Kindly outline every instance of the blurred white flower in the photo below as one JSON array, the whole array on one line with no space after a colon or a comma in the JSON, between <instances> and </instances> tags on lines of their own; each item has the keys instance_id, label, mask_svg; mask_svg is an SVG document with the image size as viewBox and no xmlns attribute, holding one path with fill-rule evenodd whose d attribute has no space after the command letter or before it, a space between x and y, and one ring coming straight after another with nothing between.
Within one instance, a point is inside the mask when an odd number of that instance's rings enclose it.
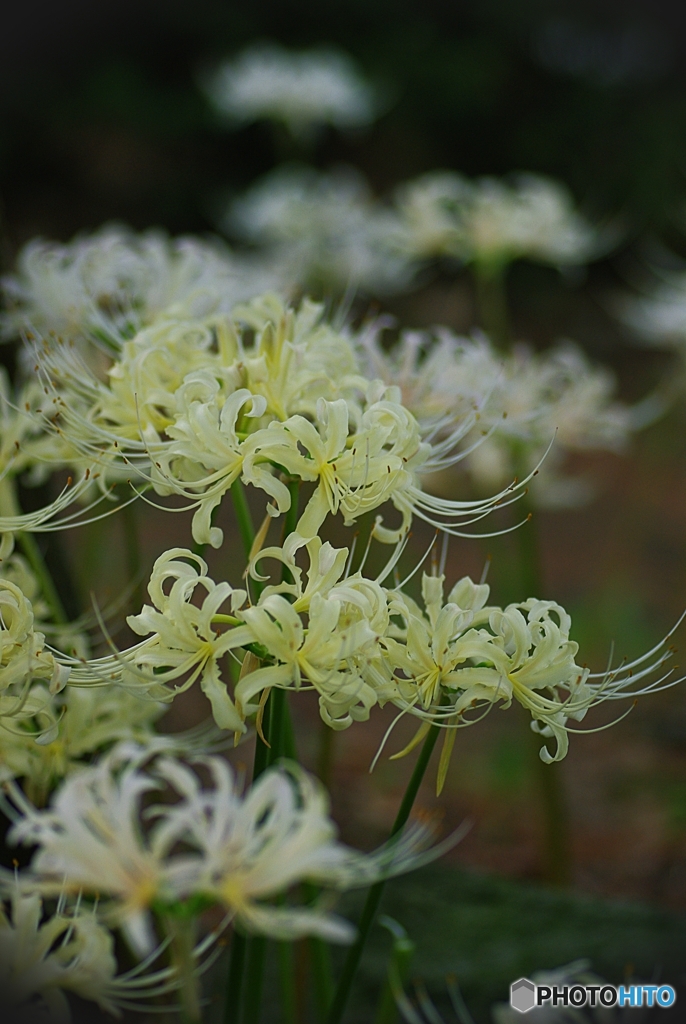
<instances>
[{"instance_id":1,"label":"blurred white flower","mask_svg":"<svg viewBox=\"0 0 686 1024\"><path fill-rule=\"evenodd\" d=\"M283 279L292 285L341 292L352 287L376 295L401 290L409 282L408 262L403 255L390 249L387 241L395 223L394 214L374 199L367 184L358 171L351 167L338 167L325 173L304 167L291 166L276 169L251 187L248 192L232 203L224 220L226 230L260 247L266 253L269 262L282 268Z\"/></svg>"},{"instance_id":2,"label":"blurred white flower","mask_svg":"<svg viewBox=\"0 0 686 1024\"><path fill-rule=\"evenodd\" d=\"M686 270L682 269L663 270L657 267L652 267L655 280L652 286L644 289L644 294L618 297L613 303L615 311L624 324L638 337L654 345L672 347L681 352L686 351Z\"/></svg>"},{"instance_id":3,"label":"blurred white flower","mask_svg":"<svg viewBox=\"0 0 686 1024\"><path fill-rule=\"evenodd\" d=\"M114 686L95 688L68 687L59 694L51 696L44 687L35 686L29 694L47 710L30 719L26 718L0 724L0 782L21 777L25 790L35 804L44 804L50 789L77 767L90 755L123 740L138 742L164 740L154 732L153 725L166 709L164 704L139 698L123 689ZM38 742L46 716L59 723L55 735L48 736L49 742Z\"/></svg>"},{"instance_id":4,"label":"blurred white flower","mask_svg":"<svg viewBox=\"0 0 686 1024\"><path fill-rule=\"evenodd\" d=\"M597 450L624 452L633 433L660 413L662 405L651 396L631 408L614 399L616 383L611 370L591 363L579 347L568 341L540 354L521 344L507 355L499 351L482 335L464 339L441 327L434 332L406 332L390 350L384 347L381 336L370 330L357 338L364 369L401 388L402 401L419 420L422 436L463 428L464 434L462 466L480 486L493 488L534 470L545 454L545 459L529 487L536 504L552 507L567 507L585 503L593 494L588 481L563 474L566 453Z\"/></svg>"},{"instance_id":5,"label":"blurred white flower","mask_svg":"<svg viewBox=\"0 0 686 1024\"><path fill-rule=\"evenodd\" d=\"M140 821L141 801L145 793L161 788L161 783L138 770L135 761L127 760L128 747L116 748L96 765L77 769L65 779L52 798L50 807L44 811L33 807L16 785L11 782L7 788L22 817L13 824L10 841L36 845L38 849L31 862L30 882L39 881L42 892L56 895L82 892L113 897L114 907L106 911L111 922L122 927L132 948L142 957L156 948L149 908L156 899L173 898L166 874L166 858L176 837L159 825L144 837Z\"/></svg>"},{"instance_id":6,"label":"blurred white flower","mask_svg":"<svg viewBox=\"0 0 686 1024\"><path fill-rule=\"evenodd\" d=\"M80 895L72 902L61 893L53 916L45 915L41 897L23 875L16 875L13 881L3 879L3 900L0 904L0 988L3 1011L16 1009L24 1015L21 1019L37 1024L70 1024L72 1016L66 993L72 993L83 999L96 1002L102 1010L119 1018L122 1010L150 1011L143 1000L154 999L159 1010L159 997L183 987L183 979L174 965L151 970L163 947L153 950L144 962L118 974L112 934L98 919L96 906L88 907ZM216 931L208 936L191 951L192 968L197 972L203 970L202 958L216 938Z\"/></svg>"},{"instance_id":7,"label":"blurred white flower","mask_svg":"<svg viewBox=\"0 0 686 1024\"><path fill-rule=\"evenodd\" d=\"M561 267L582 265L604 254L614 239L607 233L595 228L576 211L571 195L561 183L536 175L522 174L513 178L512 185L500 179L486 177L471 181L454 172L432 172L398 188L396 206L400 220L396 234L389 239L395 248L415 259L449 256L485 267L497 268L517 259L524 258Z\"/></svg>"},{"instance_id":8,"label":"blurred white flower","mask_svg":"<svg viewBox=\"0 0 686 1024\"><path fill-rule=\"evenodd\" d=\"M157 769L183 798L166 810L169 826L197 852L179 856L169 871L179 893L200 892L220 902L245 929L280 939L294 939L311 933L336 942L351 942L356 932L349 923L328 913L322 905L274 904L272 899L306 880L328 889L341 890L367 886L380 878L404 873L438 857L460 839L460 831L432 848L433 829L418 822L374 852L365 855L342 844L336 838L337 829L330 816L328 797L320 782L293 762L264 772L243 796L227 763L217 757L204 760L211 773L212 788L202 789L197 775L177 761L161 760Z\"/></svg>"},{"instance_id":9,"label":"blurred white flower","mask_svg":"<svg viewBox=\"0 0 686 1024\"><path fill-rule=\"evenodd\" d=\"M164 313L179 318L204 317L217 312L229 312L235 304L280 283L269 267L249 258L237 257L218 240L206 241L191 237L171 238L159 229L137 234L122 226L108 225L91 235L81 235L66 244L33 240L21 250L16 274L3 279L2 286L7 308L0 323L3 336L13 337L21 333L38 334L44 337L80 338L85 335L108 346L129 337Z\"/></svg>"},{"instance_id":10,"label":"blurred white flower","mask_svg":"<svg viewBox=\"0 0 686 1024\"><path fill-rule=\"evenodd\" d=\"M461 175L451 172L431 172L401 186L396 191L396 208L399 220L389 238L391 244L411 259L422 260L446 256L468 261L470 254L465 220L468 206L473 194L471 183Z\"/></svg>"},{"instance_id":11,"label":"blurred white flower","mask_svg":"<svg viewBox=\"0 0 686 1024\"><path fill-rule=\"evenodd\" d=\"M268 770L243 795L228 764L218 756L199 760L209 770L212 786L203 789L197 775L176 759L161 758L146 772L139 766L146 753L123 744L96 765L76 771L59 787L48 810L36 810L13 783L7 790L21 815L13 826L10 839L39 847L20 883L42 893L79 892L113 899L100 908L106 919L123 927L135 950L146 956L155 946L149 911L178 905L178 901L200 896L223 907L246 929L280 939L316 934L336 942L351 942L355 931L347 922L332 916L323 905L275 904L271 901L305 880L336 890L364 887L381 878L408 871L440 855L460 838L458 833L431 848L432 828L417 823L372 854L362 854L338 843L323 787L296 764ZM180 799L148 806L145 815L153 825L144 832L141 822L143 794L168 788Z\"/></svg>"},{"instance_id":12,"label":"blurred white flower","mask_svg":"<svg viewBox=\"0 0 686 1024\"><path fill-rule=\"evenodd\" d=\"M328 124L342 130L366 126L376 118L379 107L375 92L362 77L352 59L346 54L331 47L301 51L290 51L275 44L265 43L252 46L221 66L205 82L206 91L217 109L238 124L267 119L283 123L294 137L307 139L317 127Z\"/></svg>"},{"instance_id":13,"label":"blurred white flower","mask_svg":"<svg viewBox=\"0 0 686 1024\"><path fill-rule=\"evenodd\" d=\"M71 1014L65 991L72 992L84 999L97 1001L101 1009L120 1017L112 991L117 965L113 950L113 939L108 930L98 923L92 911L78 909L70 913L59 912L43 921L42 900L38 894L21 893L18 883L9 896L11 915L6 914L0 903L0 987L4 1010L22 1006L29 1020L42 1019L60 1024L70 1024Z\"/></svg>"}]
</instances>

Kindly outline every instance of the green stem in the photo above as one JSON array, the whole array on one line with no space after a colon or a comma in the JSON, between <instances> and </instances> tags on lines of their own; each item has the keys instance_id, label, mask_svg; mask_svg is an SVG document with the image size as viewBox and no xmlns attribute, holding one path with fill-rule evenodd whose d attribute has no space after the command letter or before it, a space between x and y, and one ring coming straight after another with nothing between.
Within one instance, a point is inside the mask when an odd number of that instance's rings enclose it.
<instances>
[{"instance_id":1,"label":"green stem","mask_svg":"<svg viewBox=\"0 0 686 1024\"><path fill-rule=\"evenodd\" d=\"M324 940L316 937L310 937L308 941L309 955L309 965L312 971L315 1006L318 1020L322 1021L326 1019L326 1014L334 995L334 987L330 953L329 947ZM308 888L304 889L306 899L308 895Z\"/></svg>"},{"instance_id":2,"label":"green stem","mask_svg":"<svg viewBox=\"0 0 686 1024\"><path fill-rule=\"evenodd\" d=\"M247 937L242 933L237 931L234 926L233 936L231 941L229 971L228 975L224 1016L224 1024L238 1024L238 1017L240 1010L247 945Z\"/></svg>"},{"instance_id":3,"label":"green stem","mask_svg":"<svg viewBox=\"0 0 686 1024\"><path fill-rule=\"evenodd\" d=\"M386 883L384 878L369 889L358 926L358 937L348 952L329 1013L326 1024L340 1024L350 995L351 987L379 905ZM429 762L440 731L438 725L432 725L425 739L391 831L390 838L398 834L407 822Z\"/></svg>"},{"instance_id":4,"label":"green stem","mask_svg":"<svg viewBox=\"0 0 686 1024\"><path fill-rule=\"evenodd\" d=\"M59 625L67 624L69 620L57 590L35 538L31 533L17 533L17 540L39 583L41 591L48 605L54 622Z\"/></svg>"},{"instance_id":5,"label":"green stem","mask_svg":"<svg viewBox=\"0 0 686 1024\"><path fill-rule=\"evenodd\" d=\"M265 704L263 720L263 730L267 743L256 742L253 772L253 781L282 756L292 735L286 692L276 687L270 694ZM260 1016L264 967L267 945L266 939L261 936L252 936L248 943L245 993L242 1018L243 1024L257 1024ZM244 545L248 555L254 540L252 521L242 485L237 481L238 486L231 487L239 528ZM288 483L292 504L285 516L283 541L294 530L298 517L299 479L292 479Z\"/></svg>"},{"instance_id":6,"label":"green stem","mask_svg":"<svg viewBox=\"0 0 686 1024\"><path fill-rule=\"evenodd\" d=\"M241 480L237 479L231 487L231 494L239 532L243 545L246 557L249 557L255 537L255 532L247 499L246 490Z\"/></svg>"},{"instance_id":7,"label":"green stem","mask_svg":"<svg viewBox=\"0 0 686 1024\"><path fill-rule=\"evenodd\" d=\"M279 975L283 1016L283 1024L296 1024L297 1019L295 979L295 967L293 946L292 942L283 941L278 943L277 947L278 951Z\"/></svg>"},{"instance_id":8,"label":"green stem","mask_svg":"<svg viewBox=\"0 0 686 1024\"><path fill-rule=\"evenodd\" d=\"M543 849L543 879L551 885L568 886L572 883L571 827L561 764L557 762L546 764L541 760L539 751L544 739L530 729L528 719L526 725L533 762L533 768L540 796L544 830ZM519 576L524 598L534 597L541 598L544 593L538 516L524 497L520 503L532 517L515 532L518 540Z\"/></svg>"},{"instance_id":9,"label":"green stem","mask_svg":"<svg viewBox=\"0 0 686 1024\"><path fill-rule=\"evenodd\" d=\"M201 1024L201 1004L199 979L194 955L195 923L194 918L166 917L165 924L167 933L171 940L171 951L172 961L180 981L181 1011L181 1018L184 1024Z\"/></svg>"},{"instance_id":10,"label":"green stem","mask_svg":"<svg viewBox=\"0 0 686 1024\"><path fill-rule=\"evenodd\" d=\"M569 814L560 762L554 762L547 764L541 760L539 752L541 744L546 742L541 736L530 731L534 744L535 769L544 813L544 864L543 879L551 885L566 887L571 886L573 878Z\"/></svg>"},{"instance_id":11,"label":"green stem","mask_svg":"<svg viewBox=\"0 0 686 1024\"><path fill-rule=\"evenodd\" d=\"M498 348L507 349L511 342L511 335L507 300L506 281L507 265L476 263L474 267L478 309L481 326Z\"/></svg>"},{"instance_id":12,"label":"green stem","mask_svg":"<svg viewBox=\"0 0 686 1024\"><path fill-rule=\"evenodd\" d=\"M243 1013L241 1018L242 1024L258 1024L260 1016L262 997L262 988L267 945L267 937L260 935L252 935L249 940L247 958L245 993L243 1007Z\"/></svg>"},{"instance_id":13,"label":"green stem","mask_svg":"<svg viewBox=\"0 0 686 1024\"><path fill-rule=\"evenodd\" d=\"M145 602L145 587L143 581L139 536L136 512L133 504L127 502L123 508L123 523L125 538L127 566L128 575L134 586L131 597L134 610L138 613Z\"/></svg>"}]
</instances>

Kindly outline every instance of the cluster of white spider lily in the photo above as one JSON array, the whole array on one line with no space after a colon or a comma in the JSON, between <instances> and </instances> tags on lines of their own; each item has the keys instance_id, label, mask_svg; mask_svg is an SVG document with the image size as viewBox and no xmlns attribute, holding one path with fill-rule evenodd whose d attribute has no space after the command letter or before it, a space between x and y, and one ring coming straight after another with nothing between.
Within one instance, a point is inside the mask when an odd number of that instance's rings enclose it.
<instances>
[{"instance_id":1,"label":"cluster of white spider lily","mask_svg":"<svg viewBox=\"0 0 686 1024\"><path fill-rule=\"evenodd\" d=\"M489 588L464 577L444 599L444 575L422 575L423 608L397 587L383 586L398 557L398 550L376 580L348 571L349 549L337 549L315 537L305 546L310 563L306 575L296 563L292 548L267 548L258 554L250 567L253 579L266 582L256 566L269 558L286 567L292 581L265 586L255 604L248 601L248 591L210 580L204 560L184 549L174 549L157 559L148 589L153 603L127 620L134 631L147 638L132 647L95 660L60 659L75 686L117 684L151 699L169 700L198 681L210 701L218 727L244 734L247 720L257 715L258 730L265 699L273 688L315 691L324 723L337 731L369 718L372 707L390 702L399 709L399 718L409 714L422 720L416 738L397 757L411 751L435 723L446 731L444 751L438 774L438 790L442 789L457 728L471 725L496 703L507 709L515 700L531 713L533 730L556 741L552 752L543 744L540 757L547 762L565 757L571 724L582 720L590 708L609 700L628 699L675 684L672 671L660 672L671 653L664 642L637 660L596 675L575 662L579 645L570 639L571 618L559 604L534 598L502 608L488 604ZM240 661L240 676L231 698L228 657Z\"/></svg>"},{"instance_id":2,"label":"cluster of white spider lily","mask_svg":"<svg viewBox=\"0 0 686 1024\"><path fill-rule=\"evenodd\" d=\"M428 862L459 840L459 833L431 848L432 828L418 823L372 854L362 854L338 842L326 795L319 782L292 762L268 770L244 793L230 766L220 757L201 757L197 766L209 774L211 785L204 788L197 771L170 756L159 756L145 768L148 750L125 742L95 764L73 771L57 790L48 808L36 809L14 783L6 787L14 820L9 841L38 847L27 870L18 879L23 891L41 893L44 897L80 895L82 902L96 900L98 919L123 932L136 955L146 957L156 950L155 915L178 915L191 900L198 907L220 906L225 913L223 927L232 919L249 931L283 940L314 934L335 942L351 942L355 933L350 923L331 914L326 903L273 902L305 880L335 891L361 887ZM163 792L175 798L141 807L146 794Z\"/></svg>"},{"instance_id":3,"label":"cluster of white spider lily","mask_svg":"<svg viewBox=\"0 0 686 1024\"><path fill-rule=\"evenodd\" d=\"M263 120L281 122L296 139L308 140L317 129L328 124L343 130L363 127L374 121L379 111L378 99L347 54L330 48L293 52L272 43L250 47L218 68L204 83L208 94L217 109L237 125Z\"/></svg>"},{"instance_id":4,"label":"cluster of white spider lily","mask_svg":"<svg viewBox=\"0 0 686 1024\"><path fill-rule=\"evenodd\" d=\"M578 213L569 192L556 181L526 173L509 182L493 178L471 180L454 172L432 172L398 187L391 203L376 199L359 171L350 167L335 167L324 172L300 165L285 165L267 174L230 205L220 225L231 235L257 246L269 265L281 267L281 281L325 291L341 292L354 287L378 295L402 291L428 261L448 258L493 273L522 258L563 268L583 265L605 254L617 241L617 230L595 228Z\"/></svg>"},{"instance_id":5,"label":"cluster of white spider lily","mask_svg":"<svg viewBox=\"0 0 686 1024\"><path fill-rule=\"evenodd\" d=\"M458 443L475 422L474 409L438 437L433 425L424 430L402 402L399 390L363 375L352 337L325 322L323 306L305 300L297 311L271 293L234 308L233 315L183 320L170 313L121 343L104 379L91 370L77 348L61 341L35 345L34 352L49 398L45 426L88 463L103 486L124 478L162 495L181 494L195 510L192 529L195 542L219 547L223 535L211 522L212 512L237 479L267 493L269 515L283 514L292 502L282 474L316 486L295 530L305 542L316 535L326 515L341 512L346 525L390 502L400 514L400 525L389 529L378 520L374 536L392 543L406 532L414 514L449 532L459 533L509 496L509 487L485 501L460 501L434 497L423 490L420 476L445 469L463 457Z\"/></svg>"},{"instance_id":6,"label":"cluster of white spider lily","mask_svg":"<svg viewBox=\"0 0 686 1024\"><path fill-rule=\"evenodd\" d=\"M91 337L114 348L166 312L181 318L202 318L218 312L229 313L235 304L269 288L280 287L280 280L266 264L235 256L221 241L184 237L172 239L159 229L139 234L119 225L108 225L91 235L80 236L66 244L36 240L27 244L19 255L16 273L1 281L7 308L2 317L2 335L9 339L25 333L73 340ZM95 370L107 370L101 359L95 361Z\"/></svg>"},{"instance_id":7,"label":"cluster of white spider lily","mask_svg":"<svg viewBox=\"0 0 686 1024\"><path fill-rule=\"evenodd\" d=\"M562 267L584 264L606 252L610 239L584 219L576 210L571 196L564 186L550 179L531 174L521 174L510 182L490 177L471 180L454 172L430 172L400 187L397 192L396 207L399 220L397 234L393 241L398 250L415 260L449 257L487 267L499 267L521 258Z\"/></svg>"},{"instance_id":8,"label":"cluster of white spider lily","mask_svg":"<svg viewBox=\"0 0 686 1024\"><path fill-rule=\"evenodd\" d=\"M396 292L409 283L412 272L405 255L391 250L387 241L397 231L394 212L374 199L366 181L356 169L344 165L325 172L298 165L289 165L275 170L256 182L247 192L231 203L221 225L228 233L259 247L270 263L282 267L284 280L325 293L349 291L353 288L376 295Z\"/></svg>"},{"instance_id":9,"label":"cluster of white spider lily","mask_svg":"<svg viewBox=\"0 0 686 1024\"><path fill-rule=\"evenodd\" d=\"M593 706L674 685L664 641L635 661L596 675L579 664L569 616L559 604L532 596L503 608L489 603L489 586L463 577L446 594L442 569L421 577L421 602L408 595L396 575L415 516L447 534L463 535L494 509L515 500L534 476L556 432L558 451L622 447L639 414L612 401L612 380L570 346L541 357L523 349L499 355L484 337L458 338L446 331L407 334L387 350L381 322L355 330L327 318L324 304L304 299L297 305L255 283L265 268L244 265L216 244L108 228L63 247L37 243L25 249L17 276L4 282L8 308L1 325L6 337L24 334L33 380L13 391L0 380L0 775L3 809L13 820L11 841L37 846L29 868L5 883L12 911L0 919L0 943L26 942L26 956L7 956L7 989L18 1004L42 1006L56 1019L66 1019L65 990L93 999L111 1013L178 988L199 1019L186 982L203 965L219 932L186 946L185 962L175 946L180 931L212 906L245 931L285 940L307 935L349 943L355 929L330 913L327 900L288 897L301 882L335 890L368 885L438 856L456 837L429 849L430 829L414 824L373 854L360 854L338 843L323 789L297 765L272 765L246 792L218 751L230 740L271 729L271 696L296 689L314 692L325 726L341 732L388 703L398 711L378 754L400 719L418 718L418 732L397 758L440 729L444 737L436 788L444 786L457 729L475 723L494 706L527 708L545 762L564 758L570 734ZM126 620L139 641L92 657L85 618L67 625L59 621L39 569L13 550L12 534L59 529L108 515L128 483L127 501L185 498L196 546L224 544L213 514L230 490L240 511L244 485L265 494L266 513L239 581L214 580L201 553L174 546L156 560L148 586L150 602ZM371 577L352 550L322 541L322 527L338 513L348 527L370 512L371 540L393 545L384 568ZM168 737L155 730L166 704L197 683L209 701L214 722ZM459 463L497 489L490 499L459 500L430 494L430 479ZM55 469L72 474L54 502L33 513L20 512L16 477L40 483ZM560 198L557 209L549 194L545 223L567 211L571 226L552 263L581 258L581 228ZM350 185L350 223L374 232L371 199ZM111 930L121 928L141 963L117 975ZM268 543L272 520L283 516L287 526L279 546ZM324 251L337 231L334 217L321 237ZM43 919L42 900L57 902L54 914ZM153 968L169 944L170 966ZM508 242L508 259L525 253Z\"/></svg>"},{"instance_id":10,"label":"cluster of white spider lily","mask_svg":"<svg viewBox=\"0 0 686 1024\"><path fill-rule=\"evenodd\" d=\"M180 988L178 973L172 966L154 968L155 962L164 950L164 944L160 945L131 969L118 973L113 932L99 919L97 905L87 905L80 895L74 900L62 891L51 914L45 911L45 901L37 887L33 888L18 879L3 879L0 889L0 982L4 1012L19 1011L32 1021L56 1024L70 1024L72 1017L67 994L72 993L83 999L96 1002L101 1009L119 1018L124 1010L149 1011L151 1002ZM211 958L205 956L218 936L212 934L195 946L192 956L198 972L208 966Z\"/></svg>"},{"instance_id":11,"label":"cluster of white spider lily","mask_svg":"<svg viewBox=\"0 0 686 1024\"><path fill-rule=\"evenodd\" d=\"M567 453L595 450L624 452L633 433L659 413L660 402L652 395L631 408L614 399L615 377L609 369L592 364L579 347L568 341L541 353L519 344L507 355L496 349L486 336L459 337L443 327L432 332L406 331L391 350L384 347L383 331L369 330L358 335L358 349L366 373L400 388L402 403L414 414L423 432L435 431L437 435L473 416L473 426L467 433L460 449L466 454L460 466L481 486L502 487L518 474L540 470L529 486L535 503L552 507L574 506L589 498L591 489L587 480L571 477L563 470Z\"/></svg>"}]
</instances>

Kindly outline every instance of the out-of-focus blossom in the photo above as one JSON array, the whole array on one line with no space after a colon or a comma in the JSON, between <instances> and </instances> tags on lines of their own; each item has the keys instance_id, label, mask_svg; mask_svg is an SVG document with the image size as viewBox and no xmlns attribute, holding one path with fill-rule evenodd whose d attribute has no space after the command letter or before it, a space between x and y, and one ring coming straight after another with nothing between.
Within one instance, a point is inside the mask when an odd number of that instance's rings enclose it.
<instances>
[{"instance_id":1,"label":"out-of-focus blossom","mask_svg":"<svg viewBox=\"0 0 686 1024\"><path fill-rule=\"evenodd\" d=\"M346 53L330 48L301 51L289 51L275 44L261 44L248 48L233 60L221 65L205 84L209 96L217 109L238 125L265 119L283 123L294 137L307 139L318 126L330 124L341 131L369 125L377 116L379 105L374 91L363 78L352 59Z\"/></svg>"},{"instance_id":2,"label":"out-of-focus blossom","mask_svg":"<svg viewBox=\"0 0 686 1024\"><path fill-rule=\"evenodd\" d=\"M654 267L654 274L657 279L651 288L646 288L644 295L625 296L615 299L614 306L619 317L633 333L645 341L658 346L672 347L681 352L686 352L686 270L660 270Z\"/></svg>"},{"instance_id":3,"label":"out-of-focus blossom","mask_svg":"<svg viewBox=\"0 0 686 1024\"><path fill-rule=\"evenodd\" d=\"M68 680L70 669L59 662L46 647L44 634L35 629L32 605L16 584L7 579L0 578L0 720L42 717L44 726L42 738L44 742L54 736L57 726L50 713L48 692L43 688L32 685L35 680L47 680L52 693L59 692Z\"/></svg>"},{"instance_id":4,"label":"out-of-focus blossom","mask_svg":"<svg viewBox=\"0 0 686 1024\"><path fill-rule=\"evenodd\" d=\"M206 241L191 237L171 238L159 229L139 234L119 225L108 225L91 235L81 235L66 244L36 240L27 244L19 255L17 273L2 280L6 308L0 326L5 338L27 333L48 337L79 338L86 336L110 346L132 335L164 313L175 317L200 318L219 312L229 313L235 304L269 288L278 288L280 283L267 265L235 255L218 240Z\"/></svg>"},{"instance_id":5,"label":"out-of-focus blossom","mask_svg":"<svg viewBox=\"0 0 686 1024\"><path fill-rule=\"evenodd\" d=\"M35 719L24 718L0 724L0 781L18 778L23 780L24 789L36 804L43 804L51 788L72 771L81 766L90 755L124 740L153 743L164 740L154 732L153 725L165 710L163 704L140 698L118 687L68 687L59 694L52 696L37 684L30 693L47 710L38 714ZM46 714L59 725L48 738L51 742L37 742L41 735L41 726Z\"/></svg>"},{"instance_id":6,"label":"out-of-focus blossom","mask_svg":"<svg viewBox=\"0 0 686 1024\"><path fill-rule=\"evenodd\" d=\"M534 174L523 174L513 178L512 183L489 177L471 180L453 172L432 172L398 188L396 201L399 223L396 234L388 239L397 250L416 260L445 256L487 268L497 268L521 258L563 267L581 265L605 253L613 240L608 233L595 228L576 211L571 195L562 184Z\"/></svg>"},{"instance_id":7,"label":"out-of-focus blossom","mask_svg":"<svg viewBox=\"0 0 686 1024\"><path fill-rule=\"evenodd\" d=\"M42 900L38 894L21 893L18 883L10 895L11 914L6 914L0 903L0 988L3 1010L22 1008L27 1015L27 1020L43 1020L63 1024L69 1024L71 1013L65 992L72 992L84 999L96 1001L102 1009L116 1016L120 1016L111 990L117 969L113 948L113 936L98 921L91 910L77 910L71 913L59 912L43 920Z\"/></svg>"},{"instance_id":8,"label":"out-of-focus blossom","mask_svg":"<svg viewBox=\"0 0 686 1024\"><path fill-rule=\"evenodd\" d=\"M367 184L357 170L350 167L340 167L328 172L293 166L277 169L251 187L247 193L233 202L223 223L228 231L262 248L269 262L282 268L283 279L293 285L340 292L353 287L372 294L383 294L399 290L408 283L410 276L407 259L388 245L388 237L394 233L395 219L393 213L374 200Z\"/></svg>"},{"instance_id":9,"label":"out-of-focus blossom","mask_svg":"<svg viewBox=\"0 0 686 1024\"><path fill-rule=\"evenodd\" d=\"M44 893L75 892L112 899L101 908L106 920L123 927L135 950L146 956L154 947L150 909L178 906L178 901L198 897L222 906L246 929L280 939L316 934L341 943L353 940L354 929L319 905L276 905L271 901L302 881L311 881L334 891L366 886L378 879L405 872L438 856L459 838L458 834L431 849L432 829L418 823L372 854L362 854L338 843L323 787L297 765L274 768L261 775L246 794L242 794L229 765L221 758L202 758L211 775L212 787L202 788L198 776L177 760L163 757L147 772L139 766L146 753L124 744L96 765L76 771L59 787L48 810L36 810L13 784L7 788L21 816L12 827L11 839L38 846L22 885ZM145 815L154 822L145 832L140 821L143 795L169 786L179 799L150 806Z\"/></svg>"},{"instance_id":10,"label":"out-of-focus blossom","mask_svg":"<svg viewBox=\"0 0 686 1024\"><path fill-rule=\"evenodd\" d=\"M500 352L483 336L459 337L443 328L434 333L408 332L388 351L373 331L360 334L358 340L365 370L400 388L404 404L416 415L425 436L432 425L438 435L447 425L470 424L463 446L466 454L461 466L482 486L500 486L525 472L531 472L546 455L538 473L529 486L536 503L556 507L572 506L588 500L592 493L587 481L564 475L563 463L566 453L593 450L624 451L633 432L660 413L659 403L650 397L631 408L614 399L615 378L609 369L592 364L577 346L568 341L540 354L521 344L508 354Z\"/></svg>"}]
</instances>

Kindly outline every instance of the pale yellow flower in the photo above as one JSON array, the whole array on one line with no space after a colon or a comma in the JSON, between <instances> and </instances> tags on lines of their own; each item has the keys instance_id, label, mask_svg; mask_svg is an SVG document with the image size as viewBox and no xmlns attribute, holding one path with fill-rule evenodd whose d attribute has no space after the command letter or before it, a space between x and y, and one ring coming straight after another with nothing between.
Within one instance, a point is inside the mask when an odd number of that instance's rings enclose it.
<instances>
[{"instance_id":1,"label":"pale yellow flower","mask_svg":"<svg viewBox=\"0 0 686 1024\"><path fill-rule=\"evenodd\" d=\"M92 912L78 909L71 913L59 912L43 921L42 900L38 894L21 893L18 883L10 895L11 915L5 914L0 904L0 988L5 1009L23 1007L32 1021L34 1012L45 1013L44 1019L60 1024L69 1024L72 1018L65 991L74 993L84 999L97 1001L102 1010L120 1016L110 990L117 969L112 936L96 919Z\"/></svg>"}]
</instances>

